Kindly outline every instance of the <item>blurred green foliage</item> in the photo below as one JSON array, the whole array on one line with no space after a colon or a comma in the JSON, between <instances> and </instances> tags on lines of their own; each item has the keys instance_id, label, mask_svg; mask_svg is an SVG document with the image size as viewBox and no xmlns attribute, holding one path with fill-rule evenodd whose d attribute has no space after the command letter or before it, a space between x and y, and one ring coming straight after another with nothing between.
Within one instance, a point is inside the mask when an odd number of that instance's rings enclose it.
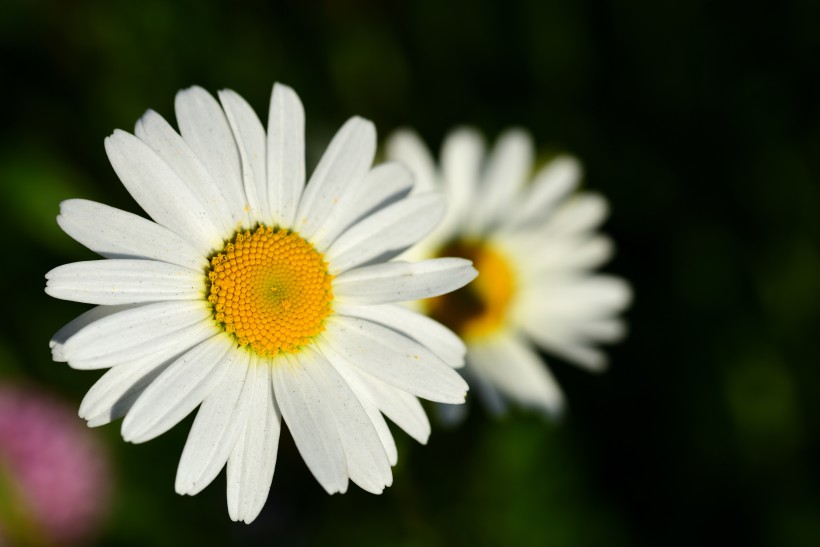
<instances>
[{"instance_id":1,"label":"blurred green foliage","mask_svg":"<svg viewBox=\"0 0 820 547\"><path fill-rule=\"evenodd\" d=\"M99 373L74 371L50 361L48 338L85 306L46 298L42 274L58 264L94 256L60 232L54 221L60 199L82 197L137 211L107 163L101 141L116 128L130 129L147 107L171 119L174 92L189 85L235 89L264 115L274 80L294 86L306 106L309 164L314 162L337 126L353 113L373 119L382 136L397 126L412 125L436 148L450 126L473 123L492 137L509 124L527 127L546 151L570 150L586 165L586 185L610 198L614 215L606 228L618 243L618 257L608 269L631 280L637 295L627 342L611 349L612 369L593 377L553 358L549 360L568 395L571 411L556 425L520 412L496 421L475 405L464 428L435 428L428 447L419 447L397 430L400 454L393 487L377 498L358 490L329 498L312 479L287 435L283 437L270 499L260 519L249 527L228 521L222 478L194 499L173 494L173 477L190 420L155 441L134 447L120 441L117 424L99 429L118 466L116 499L99 545L459 545L644 546L667 545L820 545L820 353L817 342L820 324L820 3L797 0L782 3L624 0L474 1L394 3L363 0L312 2L76 2L7 0L0 5L0 45L5 109L0 139L0 226L6 242L2 271L4 329L0 332L0 381L35 382L78 404Z\"/></svg>"}]
</instances>

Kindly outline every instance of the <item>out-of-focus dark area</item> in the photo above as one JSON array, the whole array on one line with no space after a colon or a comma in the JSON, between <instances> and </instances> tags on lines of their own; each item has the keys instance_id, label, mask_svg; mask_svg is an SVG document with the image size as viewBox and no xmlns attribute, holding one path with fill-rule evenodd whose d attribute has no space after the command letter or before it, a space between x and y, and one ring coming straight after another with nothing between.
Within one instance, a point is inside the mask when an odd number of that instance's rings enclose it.
<instances>
[{"instance_id":1,"label":"out-of-focus dark area","mask_svg":"<svg viewBox=\"0 0 820 547\"><path fill-rule=\"evenodd\" d=\"M493 137L506 126L521 125L532 131L543 155L570 150L586 164L585 186L608 196L613 212L605 227L618 244L617 257L606 269L630 280L636 292L627 341L609 350L612 366L604 375L592 375L552 357L548 361L566 391L570 409L561 424L519 411L499 421L474 404L466 424L457 430L435 426L428 447L419 446L396 428L399 456L393 487L377 497L351 486L347 495L328 497L310 475L289 437L283 436L270 498L260 518L250 526L232 523L227 515L223 477L193 499L173 493L174 474L191 419L144 446L123 443L117 423L91 431L110 458L112 492L106 518L92 545L415 545L686 546L697 545L820 546L820 30L820 2L594 1L421 1L406 4L366 1L208 3L196 1L76 2L6 0L0 4L3 115L0 136L0 231L3 235L0 383L47 391L75 409L100 372L79 372L50 360L49 336L87 306L50 299L43 292L45 272L60 264L95 256L60 232L55 220L60 200L78 196L137 211L109 165L101 143L116 128L129 129L148 107L173 120L174 93L196 83L214 92L228 86L244 96L265 119L273 81L292 85L305 104L310 169L337 127L354 113L374 120L382 138L398 126L413 125L435 150L450 127L468 122ZM8 478L0 481L0 533L18 518Z\"/></svg>"}]
</instances>

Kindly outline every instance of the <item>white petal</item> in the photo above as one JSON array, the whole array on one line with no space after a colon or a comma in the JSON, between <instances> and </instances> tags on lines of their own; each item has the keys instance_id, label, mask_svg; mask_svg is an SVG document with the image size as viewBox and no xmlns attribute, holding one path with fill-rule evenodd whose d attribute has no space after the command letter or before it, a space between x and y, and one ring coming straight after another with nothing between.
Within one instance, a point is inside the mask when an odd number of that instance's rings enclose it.
<instances>
[{"instance_id":1,"label":"white petal","mask_svg":"<svg viewBox=\"0 0 820 547\"><path fill-rule=\"evenodd\" d=\"M152 439L167 431L188 415L217 386L235 358L234 342L230 336L221 333L209 339L187 352L168 367L142 394L126 416L122 426L122 436L127 442L141 443Z\"/></svg>"},{"instance_id":2,"label":"white petal","mask_svg":"<svg viewBox=\"0 0 820 547\"><path fill-rule=\"evenodd\" d=\"M195 272L187 268L162 262L146 260L118 259L109 259L71 263L57 267L46 274L47 283L45 292L55 298L93 304L115 305L172 300L189 300L202 299L204 295L204 274Z\"/></svg>"},{"instance_id":3,"label":"white petal","mask_svg":"<svg viewBox=\"0 0 820 547\"><path fill-rule=\"evenodd\" d=\"M239 151L226 117L221 107L211 94L199 87L195 86L176 93L175 108L177 120L183 138L209 172L224 196L233 221L234 226L242 225L246 227L250 226L247 210L248 205L244 189Z\"/></svg>"},{"instance_id":4,"label":"white petal","mask_svg":"<svg viewBox=\"0 0 820 547\"><path fill-rule=\"evenodd\" d=\"M221 227L209 215L209 211L173 169L155 152L145 143L136 137L123 131L117 130L105 140L105 148L110 162L121 181L132 196L154 221L168 228L193 244L197 250L206 255L212 250L221 247L223 235Z\"/></svg>"},{"instance_id":5,"label":"white petal","mask_svg":"<svg viewBox=\"0 0 820 547\"><path fill-rule=\"evenodd\" d=\"M435 296L447 293L462 287L474 279L477 274L470 261L458 258L439 258L414 263L400 262L389 262L350 270L340 275L334 280L333 289L334 293L339 299L349 303L374 304L407 301Z\"/></svg>"},{"instance_id":6,"label":"white petal","mask_svg":"<svg viewBox=\"0 0 820 547\"><path fill-rule=\"evenodd\" d=\"M387 140L385 147L387 160L398 161L407 166L413 174L415 181L413 188L413 194L419 194L437 190L437 174L434 161L428 149L419 137L414 131L404 129L393 132Z\"/></svg>"},{"instance_id":7,"label":"white petal","mask_svg":"<svg viewBox=\"0 0 820 547\"><path fill-rule=\"evenodd\" d=\"M410 394L360 370L355 370L363 384L368 387L368 391L372 400L379 410L409 435L423 445L427 443L431 430L429 420L420 402L415 396Z\"/></svg>"},{"instance_id":8,"label":"white petal","mask_svg":"<svg viewBox=\"0 0 820 547\"><path fill-rule=\"evenodd\" d=\"M586 338L598 342L605 342L610 343L622 340L626 334L626 326L623 321L615 319L600 319L581 322L576 327L579 333Z\"/></svg>"},{"instance_id":9,"label":"white petal","mask_svg":"<svg viewBox=\"0 0 820 547\"><path fill-rule=\"evenodd\" d=\"M251 219L266 223L270 222L270 210L268 198L266 164L266 150L267 146L265 131L258 117L250 105L240 96L232 90L223 90L218 93L219 97L232 130L240 155L244 190L250 209Z\"/></svg>"},{"instance_id":10,"label":"white petal","mask_svg":"<svg viewBox=\"0 0 820 547\"><path fill-rule=\"evenodd\" d=\"M579 195L561 205L544 226L550 233L565 235L581 233L594 229L604 220L608 213L608 206L606 200L600 195L587 192Z\"/></svg>"},{"instance_id":11,"label":"white petal","mask_svg":"<svg viewBox=\"0 0 820 547\"><path fill-rule=\"evenodd\" d=\"M73 199L61 202L57 222L68 235L88 248L107 258L143 258L176 264L200 272L207 267L207 259L192 244L167 228L136 215L102 204L80 199Z\"/></svg>"},{"instance_id":12,"label":"white petal","mask_svg":"<svg viewBox=\"0 0 820 547\"><path fill-rule=\"evenodd\" d=\"M335 227L334 217L342 215L349 198L355 195L373 161L376 145L376 132L372 123L359 117L353 117L337 132L320 161L305 188L296 216L295 229L304 238L314 243L322 251L334 239L341 227Z\"/></svg>"},{"instance_id":13,"label":"white petal","mask_svg":"<svg viewBox=\"0 0 820 547\"><path fill-rule=\"evenodd\" d=\"M301 363L310 350L306 348L299 352L299 360L291 356L278 359L272 366L272 379L275 395L283 418L287 424L296 445L306 464L316 479L329 494L346 492L348 480L346 468L346 457L333 414L333 409L325 402L308 374L306 369L314 363L310 362Z\"/></svg>"},{"instance_id":14,"label":"white petal","mask_svg":"<svg viewBox=\"0 0 820 547\"><path fill-rule=\"evenodd\" d=\"M573 336L561 336L555 333L546 333L540 330L536 332L529 332L536 343L547 351L591 372L601 372L607 369L608 360L605 354Z\"/></svg>"},{"instance_id":15,"label":"white petal","mask_svg":"<svg viewBox=\"0 0 820 547\"><path fill-rule=\"evenodd\" d=\"M396 331L409 338L415 340L429 349L451 367L457 368L464 365L464 359L467 349L462 340L452 331L435 320L397 305L349 305L341 303L335 305L335 310L338 315L354 317L374 322Z\"/></svg>"},{"instance_id":16,"label":"white petal","mask_svg":"<svg viewBox=\"0 0 820 547\"><path fill-rule=\"evenodd\" d=\"M396 464L398 457L397 448L391 432L372 396L370 388L361 378L359 373L343 359L331 360L335 354L325 355L353 391L366 412L378 435L389 462L391 466Z\"/></svg>"},{"instance_id":17,"label":"white petal","mask_svg":"<svg viewBox=\"0 0 820 547\"><path fill-rule=\"evenodd\" d=\"M565 251L561 256L553 256L551 261L547 263L547 257L538 256L537 262L542 265L542 271L590 270L597 267L609 260L614 252L612 241L604 236L595 236L580 242L571 240L560 239L567 243Z\"/></svg>"},{"instance_id":18,"label":"white petal","mask_svg":"<svg viewBox=\"0 0 820 547\"><path fill-rule=\"evenodd\" d=\"M480 234L492 227L501 216L508 212L515 197L526 181L532 167L534 153L532 140L529 134L519 129L511 129L502 134L487 160L487 165L467 222L467 233Z\"/></svg>"},{"instance_id":19,"label":"white petal","mask_svg":"<svg viewBox=\"0 0 820 547\"><path fill-rule=\"evenodd\" d=\"M407 196L413 186L413 176L404 166L398 163L383 163L370 170L347 203L343 211L338 211L338 216L334 217L335 223L334 231L341 232L355 222Z\"/></svg>"},{"instance_id":20,"label":"white petal","mask_svg":"<svg viewBox=\"0 0 820 547\"><path fill-rule=\"evenodd\" d=\"M539 279L544 276L560 276L575 275L579 271L592 269L606 262L613 255L613 245L610 239L604 236L557 236L547 230L526 230L513 233L497 234L493 238L499 248L503 249L514 255L513 260L518 264L520 273L528 276L532 283L539 283Z\"/></svg>"},{"instance_id":21,"label":"white petal","mask_svg":"<svg viewBox=\"0 0 820 547\"><path fill-rule=\"evenodd\" d=\"M553 345L546 349L551 352L575 364L592 372L603 372L608 368L609 362L607 356L601 351L593 347L582 344L565 344L563 345Z\"/></svg>"},{"instance_id":22,"label":"white petal","mask_svg":"<svg viewBox=\"0 0 820 547\"><path fill-rule=\"evenodd\" d=\"M553 415L560 414L564 404L564 398L556 381L540 358L526 345L512 336L500 336L487 343L470 345L470 362L474 369L478 371L506 396L523 406L536 408Z\"/></svg>"},{"instance_id":23,"label":"white petal","mask_svg":"<svg viewBox=\"0 0 820 547\"><path fill-rule=\"evenodd\" d=\"M587 239L578 246L574 251L572 259L568 260L577 269L593 269L603 264L609 260L614 253L614 244L610 238L603 236L596 236Z\"/></svg>"},{"instance_id":24,"label":"white petal","mask_svg":"<svg viewBox=\"0 0 820 547\"><path fill-rule=\"evenodd\" d=\"M538 171L533 180L530 190L521 194L515 208L516 214L507 219L511 226L521 226L542 222L549 216L557 203L577 187L582 175L582 168L577 159L569 156L559 156Z\"/></svg>"},{"instance_id":25,"label":"white petal","mask_svg":"<svg viewBox=\"0 0 820 547\"><path fill-rule=\"evenodd\" d=\"M630 304L632 293L630 287L623 279L606 275L595 275L568 279L544 277L537 286L530 288L521 300L520 308L522 324L536 325L551 318L558 318L567 321L575 321L612 315L618 313Z\"/></svg>"},{"instance_id":26,"label":"white petal","mask_svg":"<svg viewBox=\"0 0 820 547\"><path fill-rule=\"evenodd\" d=\"M107 424L127 414L137 399L154 380L184 352L190 348L171 348L134 361L126 365L114 367L107 371L91 388L84 397L79 410L79 416L87 420L89 428Z\"/></svg>"},{"instance_id":27,"label":"white petal","mask_svg":"<svg viewBox=\"0 0 820 547\"><path fill-rule=\"evenodd\" d=\"M53 360L57 362L64 362L67 360L64 353L64 346L67 340L73 336L82 329L94 322L98 320L121 311L134 308L134 305L122 305L120 306L98 306L86 311L65 325L54 334L49 343L52 353Z\"/></svg>"},{"instance_id":28,"label":"white petal","mask_svg":"<svg viewBox=\"0 0 820 547\"><path fill-rule=\"evenodd\" d=\"M448 204L448 212L437 233L441 240L449 239L462 227L475 206L476 194L485 152L485 146L483 138L479 132L472 128L460 128L450 133L443 142L441 152L442 180Z\"/></svg>"},{"instance_id":29,"label":"white petal","mask_svg":"<svg viewBox=\"0 0 820 547\"><path fill-rule=\"evenodd\" d=\"M335 418L339 436L345 451L348 476L358 485L366 491L377 494L381 493L386 485L392 484L392 475L389 462L380 438L371 420L359 399L338 371L327 360L321 353L309 351L307 356L311 361L310 365L305 367L305 371L310 377Z\"/></svg>"},{"instance_id":30,"label":"white petal","mask_svg":"<svg viewBox=\"0 0 820 547\"><path fill-rule=\"evenodd\" d=\"M210 322L210 312L202 302L161 302L123 310L94 321L67 338L63 344L61 356L75 368L84 369L106 368L138 359L168 348L178 348L180 352L218 331Z\"/></svg>"},{"instance_id":31,"label":"white petal","mask_svg":"<svg viewBox=\"0 0 820 547\"><path fill-rule=\"evenodd\" d=\"M438 402L461 403L466 395L467 385L457 373L439 358L422 345L390 329L368 321L347 317L337 316L327 321L327 331L322 336L329 350L356 367L392 385L414 395Z\"/></svg>"},{"instance_id":32,"label":"white petal","mask_svg":"<svg viewBox=\"0 0 820 547\"><path fill-rule=\"evenodd\" d=\"M396 256L431 232L443 216L446 207L441 195L432 193L427 194L401 200L375 213L353 226L339 237L327 251L326 256L332 275L336 275L347 270L376 259L383 262Z\"/></svg>"},{"instance_id":33,"label":"white petal","mask_svg":"<svg viewBox=\"0 0 820 547\"><path fill-rule=\"evenodd\" d=\"M256 367L250 366L250 354L246 351L236 351L237 355L219 384L204 400L197 413L189 434L179 462L174 489L179 494L195 495L212 482L227 461L245 425L254 391L256 375Z\"/></svg>"},{"instance_id":34,"label":"white petal","mask_svg":"<svg viewBox=\"0 0 820 547\"><path fill-rule=\"evenodd\" d=\"M305 183L305 119L304 108L296 93L289 87L276 83L273 88L271 99L268 122L267 151L267 176L269 205L272 216L272 223L287 227L292 226Z\"/></svg>"},{"instance_id":35,"label":"white petal","mask_svg":"<svg viewBox=\"0 0 820 547\"><path fill-rule=\"evenodd\" d=\"M547 321L535 328L528 328L524 331L540 346L546 351L592 372L601 372L607 369L608 360L605 354L592 346L592 341L597 339L583 330L584 324L566 324L555 321Z\"/></svg>"},{"instance_id":36,"label":"white petal","mask_svg":"<svg viewBox=\"0 0 820 547\"><path fill-rule=\"evenodd\" d=\"M259 370L255 380L256 384L249 414L243 433L240 437L228 461L227 472L227 493L229 513L233 520L251 523L260 513L267 499L274 474L281 428L281 416L274 397L271 381L271 363L266 360L257 360L251 365Z\"/></svg>"},{"instance_id":37,"label":"white petal","mask_svg":"<svg viewBox=\"0 0 820 547\"><path fill-rule=\"evenodd\" d=\"M185 141L163 117L149 109L136 124L135 135L155 151L176 173L206 208L214 223L222 229L223 238L236 228L222 191L205 167Z\"/></svg>"}]
</instances>

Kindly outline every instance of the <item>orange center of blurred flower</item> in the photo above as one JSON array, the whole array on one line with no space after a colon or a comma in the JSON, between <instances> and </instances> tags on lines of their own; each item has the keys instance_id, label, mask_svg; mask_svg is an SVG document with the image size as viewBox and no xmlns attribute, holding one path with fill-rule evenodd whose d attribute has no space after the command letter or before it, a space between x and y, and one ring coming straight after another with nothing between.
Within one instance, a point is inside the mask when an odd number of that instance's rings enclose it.
<instances>
[{"instance_id":1,"label":"orange center of blurred flower","mask_svg":"<svg viewBox=\"0 0 820 547\"><path fill-rule=\"evenodd\" d=\"M515 279L508 260L495 249L485 243L479 243L462 241L447 245L437 254L441 256L463 257L472 261L479 274L473 282L456 291L424 301L429 315L447 326L468 341L494 334L504 324L515 289Z\"/></svg>"},{"instance_id":2,"label":"orange center of blurred flower","mask_svg":"<svg viewBox=\"0 0 820 547\"><path fill-rule=\"evenodd\" d=\"M270 357L283 353L296 352L324 330L324 320L332 311L332 277L328 272L324 256L295 232L261 226L255 231L240 232L211 260L209 301L213 307L214 316L226 332L233 334L240 345L247 346L261 356Z\"/></svg>"}]
</instances>

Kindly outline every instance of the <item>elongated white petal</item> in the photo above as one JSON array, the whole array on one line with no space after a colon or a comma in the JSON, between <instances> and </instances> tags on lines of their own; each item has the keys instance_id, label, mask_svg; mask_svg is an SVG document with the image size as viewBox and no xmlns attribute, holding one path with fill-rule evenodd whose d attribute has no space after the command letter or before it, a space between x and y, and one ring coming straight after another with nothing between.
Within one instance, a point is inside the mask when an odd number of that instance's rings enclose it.
<instances>
[{"instance_id":1,"label":"elongated white petal","mask_svg":"<svg viewBox=\"0 0 820 547\"><path fill-rule=\"evenodd\" d=\"M75 334L89 325L107 316L129 309L136 307L135 305L122 305L118 306L98 306L90 309L78 316L58 330L52 337L49 343L52 353L53 360L57 362L64 362L67 360L65 356L64 348L66 341L75 335Z\"/></svg>"},{"instance_id":2,"label":"elongated white petal","mask_svg":"<svg viewBox=\"0 0 820 547\"><path fill-rule=\"evenodd\" d=\"M611 343L620 341L625 337L627 328L624 322L616 319L600 319L580 322L576 327L579 333L586 338L593 341Z\"/></svg>"},{"instance_id":3,"label":"elongated white petal","mask_svg":"<svg viewBox=\"0 0 820 547\"><path fill-rule=\"evenodd\" d=\"M111 368L89 389L80 406L79 416L87 421L90 428L104 425L124 416L128 413L137 399L154 380L183 353L190 347L183 347L164 350L139 359L126 365Z\"/></svg>"},{"instance_id":4,"label":"elongated white petal","mask_svg":"<svg viewBox=\"0 0 820 547\"><path fill-rule=\"evenodd\" d=\"M464 286L476 277L477 273L470 261L458 258L439 258L414 263L402 262L392 262L363 267L348 271L340 275L334 280L333 291L340 301L359 304L376 304L407 301L431 297L447 293Z\"/></svg>"},{"instance_id":5,"label":"elongated white petal","mask_svg":"<svg viewBox=\"0 0 820 547\"><path fill-rule=\"evenodd\" d=\"M321 252L334 239L340 229L334 219L345 207L349 197L355 194L372 164L376 147L376 132L372 123L359 117L353 117L346 122L336 134L321 159L305 188L296 216L295 229L306 239L312 242Z\"/></svg>"},{"instance_id":6,"label":"elongated white petal","mask_svg":"<svg viewBox=\"0 0 820 547\"><path fill-rule=\"evenodd\" d=\"M584 193L562 204L544 226L548 230L552 233L564 236L588 231L596 228L606 217L608 213L608 206L606 200L598 194Z\"/></svg>"},{"instance_id":7,"label":"elongated white petal","mask_svg":"<svg viewBox=\"0 0 820 547\"><path fill-rule=\"evenodd\" d=\"M62 357L75 368L90 369L107 367L141 358L166 348L179 347L186 337L186 332L192 329L212 334L218 331L211 325L207 325L207 329L195 329L198 325L208 320L211 314L202 302L161 302L133 308L129 308L96 320L67 338L63 344Z\"/></svg>"},{"instance_id":8,"label":"elongated white petal","mask_svg":"<svg viewBox=\"0 0 820 547\"><path fill-rule=\"evenodd\" d=\"M235 522L241 520L240 509L243 498L242 488L244 484L243 477L244 453L246 440L249 434L247 431L247 421L246 424L242 427L233 451L229 457L226 467L227 489L227 505L229 516Z\"/></svg>"},{"instance_id":9,"label":"elongated white petal","mask_svg":"<svg viewBox=\"0 0 820 547\"><path fill-rule=\"evenodd\" d=\"M171 167L205 207L216 225L222 229L224 239L236 228L222 190L191 148L164 118L152 110L148 110L136 124L135 135L155 151Z\"/></svg>"},{"instance_id":10,"label":"elongated white petal","mask_svg":"<svg viewBox=\"0 0 820 547\"><path fill-rule=\"evenodd\" d=\"M367 388L371 398L380 411L409 435L421 444L426 444L431 431L429 420L419 400L413 395L391 385L361 370L355 370L361 381Z\"/></svg>"},{"instance_id":11,"label":"elongated white petal","mask_svg":"<svg viewBox=\"0 0 820 547\"><path fill-rule=\"evenodd\" d=\"M567 279L546 277L540 280L539 286L530 288L526 298L522 300L519 306L522 322L537 325L549 318L560 318L566 321L578 321L584 319L605 317L618 313L630 304L632 293L630 287L623 279L606 275L595 275L584 277Z\"/></svg>"},{"instance_id":12,"label":"elongated white petal","mask_svg":"<svg viewBox=\"0 0 820 547\"><path fill-rule=\"evenodd\" d=\"M536 408L553 415L559 414L563 408L564 398L556 381L540 358L524 343L513 336L500 336L490 342L472 345L470 349L470 366L486 378L506 396L523 406Z\"/></svg>"},{"instance_id":13,"label":"elongated white petal","mask_svg":"<svg viewBox=\"0 0 820 547\"><path fill-rule=\"evenodd\" d=\"M251 106L240 96L232 90L222 90L218 95L232 130L240 156L244 190L250 209L251 219L266 223L270 223L270 211L267 187L266 159L267 147L265 129Z\"/></svg>"},{"instance_id":14,"label":"elongated white petal","mask_svg":"<svg viewBox=\"0 0 820 547\"><path fill-rule=\"evenodd\" d=\"M468 216L473 208L479 183L482 164L485 154L485 148L484 139L478 131L472 128L459 128L450 133L443 142L441 152L441 164L443 189L447 197L448 211L446 216L436 234L440 240L450 239L456 232L463 228Z\"/></svg>"},{"instance_id":15,"label":"elongated white petal","mask_svg":"<svg viewBox=\"0 0 820 547\"><path fill-rule=\"evenodd\" d=\"M578 329L579 323L557 321L552 318L536 325L524 325L522 330L540 346L548 352L564 359L592 372L601 372L607 368L608 362L605 354L591 346L590 338Z\"/></svg>"},{"instance_id":16,"label":"elongated white petal","mask_svg":"<svg viewBox=\"0 0 820 547\"><path fill-rule=\"evenodd\" d=\"M245 194L239 151L228 121L220 105L212 95L200 87L195 86L176 93L175 110L178 124L183 138L209 172L224 196L234 225L250 226L247 210L248 203Z\"/></svg>"},{"instance_id":17,"label":"elongated white petal","mask_svg":"<svg viewBox=\"0 0 820 547\"><path fill-rule=\"evenodd\" d=\"M245 425L254 391L257 367L250 367L250 354L245 351L237 351L235 358L220 382L211 393L206 396L199 409L189 434L179 462L174 489L179 494L195 495L212 482L227 461Z\"/></svg>"},{"instance_id":18,"label":"elongated white petal","mask_svg":"<svg viewBox=\"0 0 820 547\"><path fill-rule=\"evenodd\" d=\"M331 246L326 254L326 258L330 266L330 274L335 275L375 259L382 261L393 258L431 232L443 216L446 207L441 195L430 193L399 201L366 218L342 234Z\"/></svg>"},{"instance_id":19,"label":"elongated white petal","mask_svg":"<svg viewBox=\"0 0 820 547\"><path fill-rule=\"evenodd\" d=\"M398 457L395 441L389 428L373 398L369 387L360 377L360 375L353 366L343 359L336 358L334 353L323 354L344 379L354 393L365 410L377 434L391 466L396 464Z\"/></svg>"},{"instance_id":20,"label":"elongated white petal","mask_svg":"<svg viewBox=\"0 0 820 547\"><path fill-rule=\"evenodd\" d=\"M591 372L599 373L604 371L608 368L609 362L606 354L602 351L593 347L586 342L579 342L562 340L555 343L551 343L547 344L548 340L534 338L539 345L543 345L545 350Z\"/></svg>"},{"instance_id":21,"label":"elongated white petal","mask_svg":"<svg viewBox=\"0 0 820 547\"><path fill-rule=\"evenodd\" d=\"M464 401L468 387L461 377L437 356L420 344L390 329L369 321L347 317L338 316L328 320L327 331L321 336L332 351L352 365L386 382L414 395L438 402L459 403Z\"/></svg>"},{"instance_id":22,"label":"elongated white petal","mask_svg":"<svg viewBox=\"0 0 820 547\"><path fill-rule=\"evenodd\" d=\"M346 457L333 414L333 408L324 400L306 370L313 362L302 362L310 350L306 348L299 352L299 360L290 356L277 360L272 367L272 379L275 395L283 418L287 424L296 445L306 464L320 485L330 494L346 492L348 480L346 468Z\"/></svg>"},{"instance_id":23,"label":"elongated white petal","mask_svg":"<svg viewBox=\"0 0 820 547\"><path fill-rule=\"evenodd\" d=\"M267 149L267 178L269 205L272 216L272 223L284 226L292 226L305 184L305 136L304 132L305 120L304 108L296 93L289 87L279 84L275 84L272 91L268 122Z\"/></svg>"},{"instance_id":24,"label":"elongated white petal","mask_svg":"<svg viewBox=\"0 0 820 547\"><path fill-rule=\"evenodd\" d=\"M614 245L611 239L605 236L596 236L587 239L578 245L572 258L567 260L568 268L572 267L578 270L585 269L590 270L602 265L610 259L614 253Z\"/></svg>"},{"instance_id":25,"label":"elongated white petal","mask_svg":"<svg viewBox=\"0 0 820 547\"><path fill-rule=\"evenodd\" d=\"M541 232L535 231L532 235L532 244L527 246L520 255L531 257L529 261L525 262L527 270L533 271L535 275L554 275L561 272L590 270L602 264L611 258L613 251L613 245L610 239L604 236L596 236L583 240L576 238L555 238L543 237ZM537 241L541 241L540 247L536 247Z\"/></svg>"},{"instance_id":26,"label":"elongated white petal","mask_svg":"<svg viewBox=\"0 0 820 547\"><path fill-rule=\"evenodd\" d=\"M493 235L492 241L495 248L504 250L508 254L508 259L515 263L519 276L523 277L523 286L537 286L552 278L569 278L579 276L609 260L613 253L613 243L607 236L595 235L591 236L587 233L556 237L547 229L528 229L526 230Z\"/></svg>"},{"instance_id":27,"label":"elongated white petal","mask_svg":"<svg viewBox=\"0 0 820 547\"><path fill-rule=\"evenodd\" d=\"M351 480L368 492L379 494L383 491L384 487L392 483L392 475L389 462L380 438L371 420L361 402L339 372L327 360L321 353L310 350L306 356L311 362L305 368L319 394L335 418L339 436L345 451L347 472Z\"/></svg>"},{"instance_id":28,"label":"elongated white petal","mask_svg":"<svg viewBox=\"0 0 820 547\"><path fill-rule=\"evenodd\" d=\"M181 266L149 260L116 259L78 262L57 267L46 274L46 293L55 298L93 304L115 305L172 300L191 300L203 298L204 292L204 275Z\"/></svg>"},{"instance_id":29,"label":"elongated white petal","mask_svg":"<svg viewBox=\"0 0 820 547\"><path fill-rule=\"evenodd\" d=\"M455 368L462 367L467 349L463 341L454 333L446 327L434 320L398 305L379 305L375 306L342 304L335 304L335 310L338 315L360 318L382 325L418 342L429 349L450 366Z\"/></svg>"},{"instance_id":30,"label":"elongated white petal","mask_svg":"<svg viewBox=\"0 0 820 547\"><path fill-rule=\"evenodd\" d=\"M511 129L502 134L487 160L486 169L467 222L467 232L477 234L485 232L497 222L503 213L508 210L515 197L523 186L532 167L534 153L532 140L528 133L519 129Z\"/></svg>"},{"instance_id":31,"label":"elongated white petal","mask_svg":"<svg viewBox=\"0 0 820 547\"><path fill-rule=\"evenodd\" d=\"M143 258L171 263L200 272L207 266L207 259L191 243L167 228L136 215L95 202L79 199L73 199L61 202L57 223L71 237L93 251L107 258Z\"/></svg>"},{"instance_id":32,"label":"elongated white petal","mask_svg":"<svg viewBox=\"0 0 820 547\"><path fill-rule=\"evenodd\" d=\"M200 344L186 353L169 366L142 394L126 416L122 426L122 436L127 442L141 443L152 439L167 431L193 411L218 384L230 366L236 352L231 350L234 343L229 335L219 334Z\"/></svg>"},{"instance_id":33,"label":"elongated white petal","mask_svg":"<svg viewBox=\"0 0 820 547\"><path fill-rule=\"evenodd\" d=\"M413 176L404 165L397 163L383 163L376 166L368 172L363 181L346 205L343 211L339 211L339 216L335 217L337 228L333 230L340 232L359 220L407 196L413 187Z\"/></svg>"},{"instance_id":34,"label":"elongated white petal","mask_svg":"<svg viewBox=\"0 0 820 547\"><path fill-rule=\"evenodd\" d=\"M541 223L551 215L557 203L571 192L576 189L582 176L582 168L578 160L570 156L559 156L539 170L534 177L529 191L521 193L514 209L516 213L507 219L506 226L512 228Z\"/></svg>"},{"instance_id":35,"label":"elongated white petal","mask_svg":"<svg viewBox=\"0 0 820 547\"><path fill-rule=\"evenodd\" d=\"M258 516L267 499L275 469L281 426L281 416L274 397L271 381L271 366L270 362L257 360L251 365L259 370L255 380L256 384L248 418L242 435L228 461L227 472L227 491L229 514L233 520L250 523Z\"/></svg>"},{"instance_id":36,"label":"elongated white petal","mask_svg":"<svg viewBox=\"0 0 820 547\"><path fill-rule=\"evenodd\" d=\"M414 174L415 182L412 193L419 194L436 190L437 178L437 171L432 156L425 145L414 131L403 129L390 134L385 146L387 160L402 162Z\"/></svg>"},{"instance_id":37,"label":"elongated white petal","mask_svg":"<svg viewBox=\"0 0 820 547\"><path fill-rule=\"evenodd\" d=\"M105 140L105 148L112 166L123 184L140 206L158 223L168 228L193 244L197 250L206 255L212 250L221 247L223 235L221 227L211 217L208 210L180 177L159 155L140 139L123 131L117 130Z\"/></svg>"}]
</instances>

